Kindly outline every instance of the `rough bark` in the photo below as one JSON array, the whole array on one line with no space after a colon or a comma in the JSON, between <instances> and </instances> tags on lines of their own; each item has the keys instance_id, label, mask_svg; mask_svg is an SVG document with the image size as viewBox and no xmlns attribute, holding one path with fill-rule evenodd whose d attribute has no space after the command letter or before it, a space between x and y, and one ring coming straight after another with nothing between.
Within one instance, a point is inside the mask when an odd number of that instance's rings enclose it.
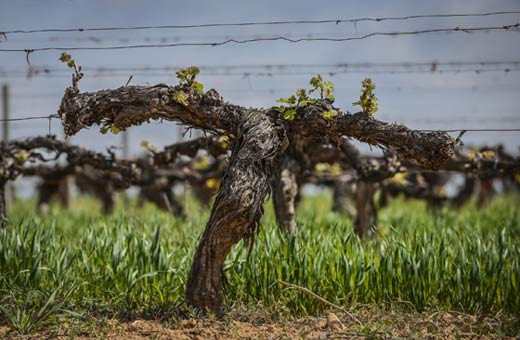
<instances>
[{"instance_id":1,"label":"rough bark","mask_svg":"<svg viewBox=\"0 0 520 340\"><path fill-rule=\"evenodd\" d=\"M270 189L275 161L279 154L283 152L287 145L285 131L280 126L280 118L258 111L251 110L244 112L236 136L236 142L234 143L229 166L223 178L212 209L210 217L194 257L187 285L187 299L193 306L218 312L222 305L221 294L223 279L223 263L232 246L243 238L252 236L257 228L263 212L263 202Z\"/></svg>"},{"instance_id":2,"label":"rough bark","mask_svg":"<svg viewBox=\"0 0 520 340\"><path fill-rule=\"evenodd\" d=\"M289 140L301 140L338 143L343 135L353 137L375 145L392 147L405 157L416 160L417 164L429 168L436 168L452 156L455 144L447 134L439 132L418 132L399 125L383 123L364 113L352 114L339 112L338 116L330 121L323 118L323 112L333 109L331 101L321 100L304 108L299 108L294 121L285 121L277 109L261 110L247 109L225 103L215 90L211 90L202 95L196 93L187 85L173 86L159 85L150 87L140 86L127 86L114 90L105 90L92 93L79 93L75 81L72 87L67 89L58 112L62 120L67 135L71 135L83 128L96 124L121 130L133 125L138 125L151 119L162 119L173 120L205 130L227 135L234 141L229 165L223 178L207 225L195 255L187 286L188 302L199 308L217 310L221 307L222 269L223 263L232 245L240 240L253 234L262 215L264 197L269 191L275 164L287 146ZM176 102L181 90L185 100Z\"/></svg>"},{"instance_id":3,"label":"rough bark","mask_svg":"<svg viewBox=\"0 0 520 340\"><path fill-rule=\"evenodd\" d=\"M296 207L299 190L299 186L298 179L302 176L300 175L301 169L300 164L294 159L287 155L282 158L275 177L274 175L273 188L273 195L272 195L275 214L278 226L284 231L289 234L293 234L297 231L296 214Z\"/></svg>"},{"instance_id":4,"label":"rough bark","mask_svg":"<svg viewBox=\"0 0 520 340\"><path fill-rule=\"evenodd\" d=\"M225 103L215 90L210 90L201 96L185 85L171 86L160 84L155 86L127 86L112 90L103 90L91 93L65 94L58 112L62 120L67 135L71 135L86 127L97 124L123 129L133 125L138 125L151 119L165 119L178 121L205 130L227 132L228 135L235 136L237 125L244 108ZM453 153L455 144L445 132L421 132L412 130L401 125L382 122L363 112L354 114L344 113L333 107L329 100L318 100L317 102L299 109L293 121L287 122L290 129L289 134L297 134L322 141L326 137L338 145L342 136L349 136L368 143L392 148L405 157L412 159L425 168L434 169L442 165ZM334 109L340 114L331 121L323 119L323 112ZM175 101L172 96L180 91L187 95L186 105ZM274 114L281 114L273 108L269 110Z\"/></svg>"},{"instance_id":5,"label":"rough bark","mask_svg":"<svg viewBox=\"0 0 520 340\"><path fill-rule=\"evenodd\" d=\"M188 86L183 85L175 86L168 86L164 84L159 84L154 86L125 86L115 90L103 90L91 93L82 93L66 92L58 112L62 120L67 135L73 135L83 128L96 124L115 127L122 130L134 125L139 125L150 120L163 119L176 121L202 129L212 131L225 131L232 132L236 130L236 124L244 110L240 107L225 103L215 90L210 90L201 96ZM181 92L187 95L187 105L174 101L174 95Z\"/></svg>"},{"instance_id":6,"label":"rough bark","mask_svg":"<svg viewBox=\"0 0 520 340\"><path fill-rule=\"evenodd\" d=\"M392 149L402 157L413 160L416 164L428 169L436 169L443 165L453 154L456 146L446 133L440 132L421 132L412 130L402 125L382 122L363 112L353 114L347 113L342 113L327 100L323 100L299 110L291 127L299 133L306 133L315 136L327 136L335 145L340 145L344 136L351 137L370 144ZM321 118L322 113L333 108L340 114L336 119L329 121Z\"/></svg>"},{"instance_id":7,"label":"rough bark","mask_svg":"<svg viewBox=\"0 0 520 340\"><path fill-rule=\"evenodd\" d=\"M354 225L354 231L360 236L366 235L377 226L377 210L375 206L374 197L377 187L376 183L363 181L358 181L356 193L356 217Z\"/></svg>"}]
</instances>

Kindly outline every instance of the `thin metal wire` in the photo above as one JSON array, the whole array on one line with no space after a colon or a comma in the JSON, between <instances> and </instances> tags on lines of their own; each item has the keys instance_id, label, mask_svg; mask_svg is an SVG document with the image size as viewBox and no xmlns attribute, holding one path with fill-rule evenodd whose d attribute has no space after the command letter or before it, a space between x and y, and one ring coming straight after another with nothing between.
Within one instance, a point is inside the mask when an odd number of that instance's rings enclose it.
<instances>
[{"instance_id":1,"label":"thin metal wire","mask_svg":"<svg viewBox=\"0 0 520 340\"><path fill-rule=\"evenodd\" d=\"M214 71L219 70L224 71L254 69L273 70L281 70L307 68L308 69L320 69L324 68L337 69L367 69L382 68L386 71L393 71L396 69L404 69L406 70L423 67L427 67L429 71L440 70L441 67L448 67L448 70L453 70L453 67L467 67L471 66L475 67L496 66L520 66L520 60L493 60L471 61L437 61L432 61L387 62L367 62L311 64L296 64L292 63L282 64L254 64L232 65L199 65L198 67L203 71L210 70ZM135 67L103 66L82 67L83 72L112 72L116 71L127 72L152 71L175 71L180 68L187 66L185 65L167 65L163 66L145 65L133 66ZM69 76L70 70L62 67L44 66L40 66L24 69L14 69L4 70L0 69L0 75L29 74L40 74L65 73Z\"/></svg>"},{"instance_id":2,"label":"thin metal wire","mask_svg":"<svg viewBox=\"0 0 520 340\"><path fill-rule=\"evenodd\" d=\"M463 132L461 131L470 132L520 132L520 128L487 128L483 129L446 129L448 130L440 129L413 129L414 131L423 132ZM45 119L49 120L49 127L50 125L50 120L54 118L59 119L60 117L56 114L52 114L45 116L39 116L19 118L4 119L0 119L0 121L24 121L40 119Z\"/></svg>"},{"instance_id":3,"label":"thin metal wire","mask_svg":"<svg viewBox=\"0 0 520 340\"><path fill-rule=\"evenodd\" d=\"M477 75L484 73L503 73L507 74L511 72L516 72L520 71L518 66L513 68L484 68L470 69L422 70L377 70L373 71L355 70L334 70L296 71L251 72L205 72L200 76L213 77L269 77L292 76L310 76L318 74L326 75L331 77L344 74L367 74L371 75L380 74L389 75L412 74L464 74L473 73ZM100 71L99 73L89 74L89 78L97 78L128 77L130 73L135 76L163 77L168 75L168 73L158 72L149 72L145 71L128 73L112 72L106 72ZM44 78L70 78L69 74L62 73L56 74L44 72L40 73L12 74L0 72L0 77L19 79ZM169 75L173 76L173 72Z\"/></svg>"},{"instance_id":4,"label":"thin metal wire","mask_svg":"<svg viewBox=\"0 0 520 340\"><path fill-rule=\"evenodd\" d=\"M520 128L501 128L491 129L487 128L489 129L449 129L445 130L439 129L413 129L414 131L425 132L463 132L461 131L470 132L515 132L520 131Z\"/></svg>"},{"instance_id":5,"label":"thin metal wire","mask_svg":"<svg viewBox=\"0 0 520 340\"><path fill-rule=\"evenodd\" d=\"M186 29L197 28L220 27L280 25L318 24L330 24L351 23L356 24L362 22L402 21L406 20L432 18L445 18L468 17L480 17L500 15L520 14L520 11L498 11L496 12L479 13L445 14L437 14L415 15L395 17L368 17L349 19L335 19L313 20L296 20L274 21L258 21L248 22L226 23L193 24L187 25L164 25L142 26L112 27L98 27L76 28L58 28L36 29L27 29L5 30L0 32L0 34L25 34L55 32L76 32L99 31L112 31L135 30L162 29Z\"/></svg>"},{"instance_id":6,"label":"thin metal wire","mask_svg":"<svg viewBox=\"0 0 520 340\"><path fill-rule=\"evenodd\" d=\"M1 119L0 120L1 122L22 121L34 120L43 119L48 119L49 121L54 118L55 119L59 119L60 117L56 114L52 114L50 115L42 116L38 116L19 118Z\"/></svg>"},{"instance_id":7,"label":"thin metal wire","mask_svg":"<svg viewBox=\"0 0 520 340\"><path fill-rule=\"evenodd\" d=\"M293 43L322 41L323 42L344 42L362 40L377 36L391 36L414 35L434 33L457 32L474 33L472 32L509 31L520 27L520 23L506 25L483 27L462 27L430 29L411 31L375 32L356 37L333 38L327 37L305 38L292 39L284 36L259 38L240 40L234 39L230 39L222 41L210 42L202 42L162 44L148 44L130 45L108 46L58 47L24 48L26 49L0 49L0 52L21 52L26 53L27 60L30 53L42 51L63 51L86 50L119 50L149 48L165 48L191 46L208 46L213 47L231 44L244 44L256 42L279 41L283 41Z\"/></svg>"}]
</instances>

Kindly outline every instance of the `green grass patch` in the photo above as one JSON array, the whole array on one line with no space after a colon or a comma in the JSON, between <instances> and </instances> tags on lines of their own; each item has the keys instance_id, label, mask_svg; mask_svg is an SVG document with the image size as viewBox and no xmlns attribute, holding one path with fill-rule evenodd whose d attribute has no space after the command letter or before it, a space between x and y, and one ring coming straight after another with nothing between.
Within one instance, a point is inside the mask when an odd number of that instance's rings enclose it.
<instances>
[{"instance_id":1,"label":"green grass patch","mask_svg":"<svg viewBox=\"0 0 520 340\"><path fill-rule=\"evenodd\" d=\"M330 196L305 197L298 215L300 227L297 237L288 238L279 233L269 203L251 255L242 243L235 246L226 263L226 302L251 306L261 306L280 313L295 315L316 315L329 308L312 297L297 290L291 290L277 282L283 280L307 288L329 301L346 307L363 304L378 305L383 303L404 305L419 312L430 309L448 309L471 313L500 312L509 315L520 315L520 196L498 196L486 208L477 209L472 203L460 210L443 209L435 213L428 211L422 202L397 200L381 211L378 234L370 240L359 240L352 231L352 221L344 216L331 212ZM34 201L17 202L9 212L10 225L0 231L0 322L11 326L21 333L29 333L58 318L97 315L109 317L125 317L171 315L184 303L185 284L196 245L210 213L187 197L188 220L177 220L149 205L141 209L134 207L124 209L120 203L112 216L102 216L96 202L82 197L68 211L54 206L46 216L34 215Z\"/></svg>"}]
</instances>

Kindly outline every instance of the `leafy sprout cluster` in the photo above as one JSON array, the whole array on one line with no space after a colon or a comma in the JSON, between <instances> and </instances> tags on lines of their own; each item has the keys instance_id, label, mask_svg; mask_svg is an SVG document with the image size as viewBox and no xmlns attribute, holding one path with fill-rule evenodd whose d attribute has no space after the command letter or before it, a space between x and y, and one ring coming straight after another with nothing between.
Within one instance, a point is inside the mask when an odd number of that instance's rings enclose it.
<instances>
[{"instance_id":1,"label":"leafy sprout cluster","mask_svg":"<svg viewBox=\"0 0 520 340\"><path fill-rule=\"evenodd\" d=\"M362 82L362 92L359 101L353 103L352 105L360 105L364 113L371 115L378 111L378 100L373 91L376 88L375 83L372 82L371 78L365 78Z\"/></svg>"},{"instance_id":2,"label":"leafy sprout cluster","mask_svg":"<svg viewBox=\"0 0 520 340\"><path fill-rule=\"evenodd\" d=\"M73 82L73 88L79 93L77 86L77 84L83 76L82 67L77 65L75 61L69 53L63 52L60 56L59 60L64 63L66 63L68 67L74 69ZM112 125L112 122L108 121L104 121L102 126L100 128L100 133L105 134L109 131L114 134L118 134L121 130L121 129L117 127Z\"/></svg>"},{"instance_id":3,"label":"leafy sprout cluster","mask_svg":"<svg viewBox=\"0 0 520 340\"><path fill-rule=\"evenodd\" d=\"M195 80L197 75L200 73L200 69L198 67L194 66L190 66L190 67L179 69L176 73L177 78L178 78L181 85L185 84L195 90L198 94L202 94L203 92L203 84Z\"/></svg>"},{"instance_id":4,"label":"leafy sprout cluster","mask_svg":"<svg viewBox=\"0 0 520 340\"><path fill-rule=\"evenodd\" d=\"M66 63L68 67L73 69L78 80L82 78L83 74L81 73L82 69L82 67L81 66L77 66L75 61L69 53L63 52L60 56L59 60L64 63Z\"/></svg>"},{"instance_id":5,"label":"leafy sprout cluster","mask_svg":"<svg viewBox=\"0 0 520 340\"><path fill-rule=\"evenodd\" d=\"M289 104L289 106L279 106L276 110L283 114L286 120L293 120L299 108L304 107L315 102L316 100L309 97L305 89L301 88L296 90L296 94L291 96L287 98L281 98L277 100L277 102Z\"/></svg>"},{"instance_id":6,"label":"leafy sprout cluster","mask_svg":"<svg viewBox=\"0 0 520 340\"><path fill-rule=\"evenodd\" d=\"M71 55L65 52L63 52L60 57L59 60L62 62L67 63L67 66L70 68L74 68L76 65L74 60Z\"/></svg>"},{"instance_id":7,"label":"leafy sprout cluster","mask_svg":"<svg viewBox=\"0 0 520 340\"><path fill-rule=\"evenodd\" d=\"M321 75L317 75L317 76L312 77L309 83L313 87L310 91L309 89L309 94L315 92L315 91L319 91L320 95L320 99L329 98L327 99L334 100L335 98L333 93L334 91L334 84L330 81L323 81L323 79Z\"/></svg>"},{"instance_id":8,"label":"leafy sprout cluster","mask_svg":"<svg viewBox=\"0 0 520 340\"><path fill-rule=\"evenodd\" d=\"M188 94L181 90L177 91L172 94L172 100L184 106L188 106L189 104L188 100L189 98Z\"/></svg>"},{"instance_id":9,"label":"leafy sprout cluster","mask_svg":"<svg viewBox=\"0 0 520 340\"><path fill-rule=\"evenodd\" d=\"M198 94L203 94L203 84L195 80L197 75L200 73L200 69L195 66L179 69L176 73L180 85L186 85L190 87ZM189 100L189 95L180 89L172 94L172 100L184 106L189 106L188 98Z\"/></svg>"},{"instance_id":10,"label":"leafy sprout cluster","mask_svg":"<svg viewBox=\"0 0 520 340\"><path fill-rule=\"evenodd\" d=\"M315 103L317 99L309 97L312 92L319 92L321 101L326 98L334 101L334 84L329 81L324 81L321 75L316 76L312 77L309 83L312 87L308 92L304 89L301 88L296 90L296 94L286 98L281 98L276 101L282 103L289 104L289 106L279 106L276 110L284 115L285 120L293 120L295 117L299 108L302 108L310 104ZM323 112L322 118L329 120L337 116L337 111L333 109Z\"/></svg>"}]
</instances>

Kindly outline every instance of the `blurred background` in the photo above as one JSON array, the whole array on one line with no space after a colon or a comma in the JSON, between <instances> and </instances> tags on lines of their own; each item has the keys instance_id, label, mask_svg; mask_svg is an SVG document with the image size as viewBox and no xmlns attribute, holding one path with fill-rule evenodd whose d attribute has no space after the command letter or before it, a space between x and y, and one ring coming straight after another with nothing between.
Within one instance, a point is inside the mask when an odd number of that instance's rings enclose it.
<instances>
[{"instance_id":1,"label":"blurred background","mask_svg":"<svg viewBox=\"0 0 520 340\"><path fill-rule=\"evenodd\" d=\"M312 75L319 74L336 85L336 106L345 111L359 111L351 104L359 98L362 78L371 77L377 87L375 92L379 99L378 119L402 123L412 128L431 129L520 128L519 100L520 88L520 30L467 33L461 32L390 36L377 36L362 40L342 42L318 41L294 43L283 41L265 41L217 46L183 46L163 48L75 51L66 48L158 44L215 42L284 36L292 39L325 37L330 38L357 37L374 32L412 31L428 29L504 26L520 22L520 14L481 17L456 17L372 22L235 26L158 29L10 34L1 37L0 49L32 49L44 47L58 47L71 53L77 64L83 66L85 75L79 85L82 92L123 86L132 74L131 86L161 83L176 84L175 69L197 64L202 70L198 79L207 89L216 88L226 101L245 106L268 107L276 105L276 99L290 96L298 87L307 87ZM266 21L348 19L433 14L478 13L502 11L520 11L520 2L516 0L438 1L427 2L409 1L271 1L252 2L236 1L57 1L49 2L23 0L0 2L0 32L24 29L150 26ZM71 70L59 62L60 50L33 52L27 57L25 52L0 52L0 84L7 85L10 119L55 114L65 89L71 82ZM128 129L128 155L139 155L143 150L139 144L144 138L159 147L178 141L184 130L174 122L154 122ZM510 152L518 153L520 132L474 132L464 135L465 145L475 145L503 143ZM123 135L101 135L96 127L73 136L71 142L97 150L122 145ZM9 138L21 138L49 133L49 122L45 120L28 120L9 123ZM63 138L60 120L50 122L50 132ZM192 137L198 133L191 131L184 138Z\"/></svg>"}]
</instances>

